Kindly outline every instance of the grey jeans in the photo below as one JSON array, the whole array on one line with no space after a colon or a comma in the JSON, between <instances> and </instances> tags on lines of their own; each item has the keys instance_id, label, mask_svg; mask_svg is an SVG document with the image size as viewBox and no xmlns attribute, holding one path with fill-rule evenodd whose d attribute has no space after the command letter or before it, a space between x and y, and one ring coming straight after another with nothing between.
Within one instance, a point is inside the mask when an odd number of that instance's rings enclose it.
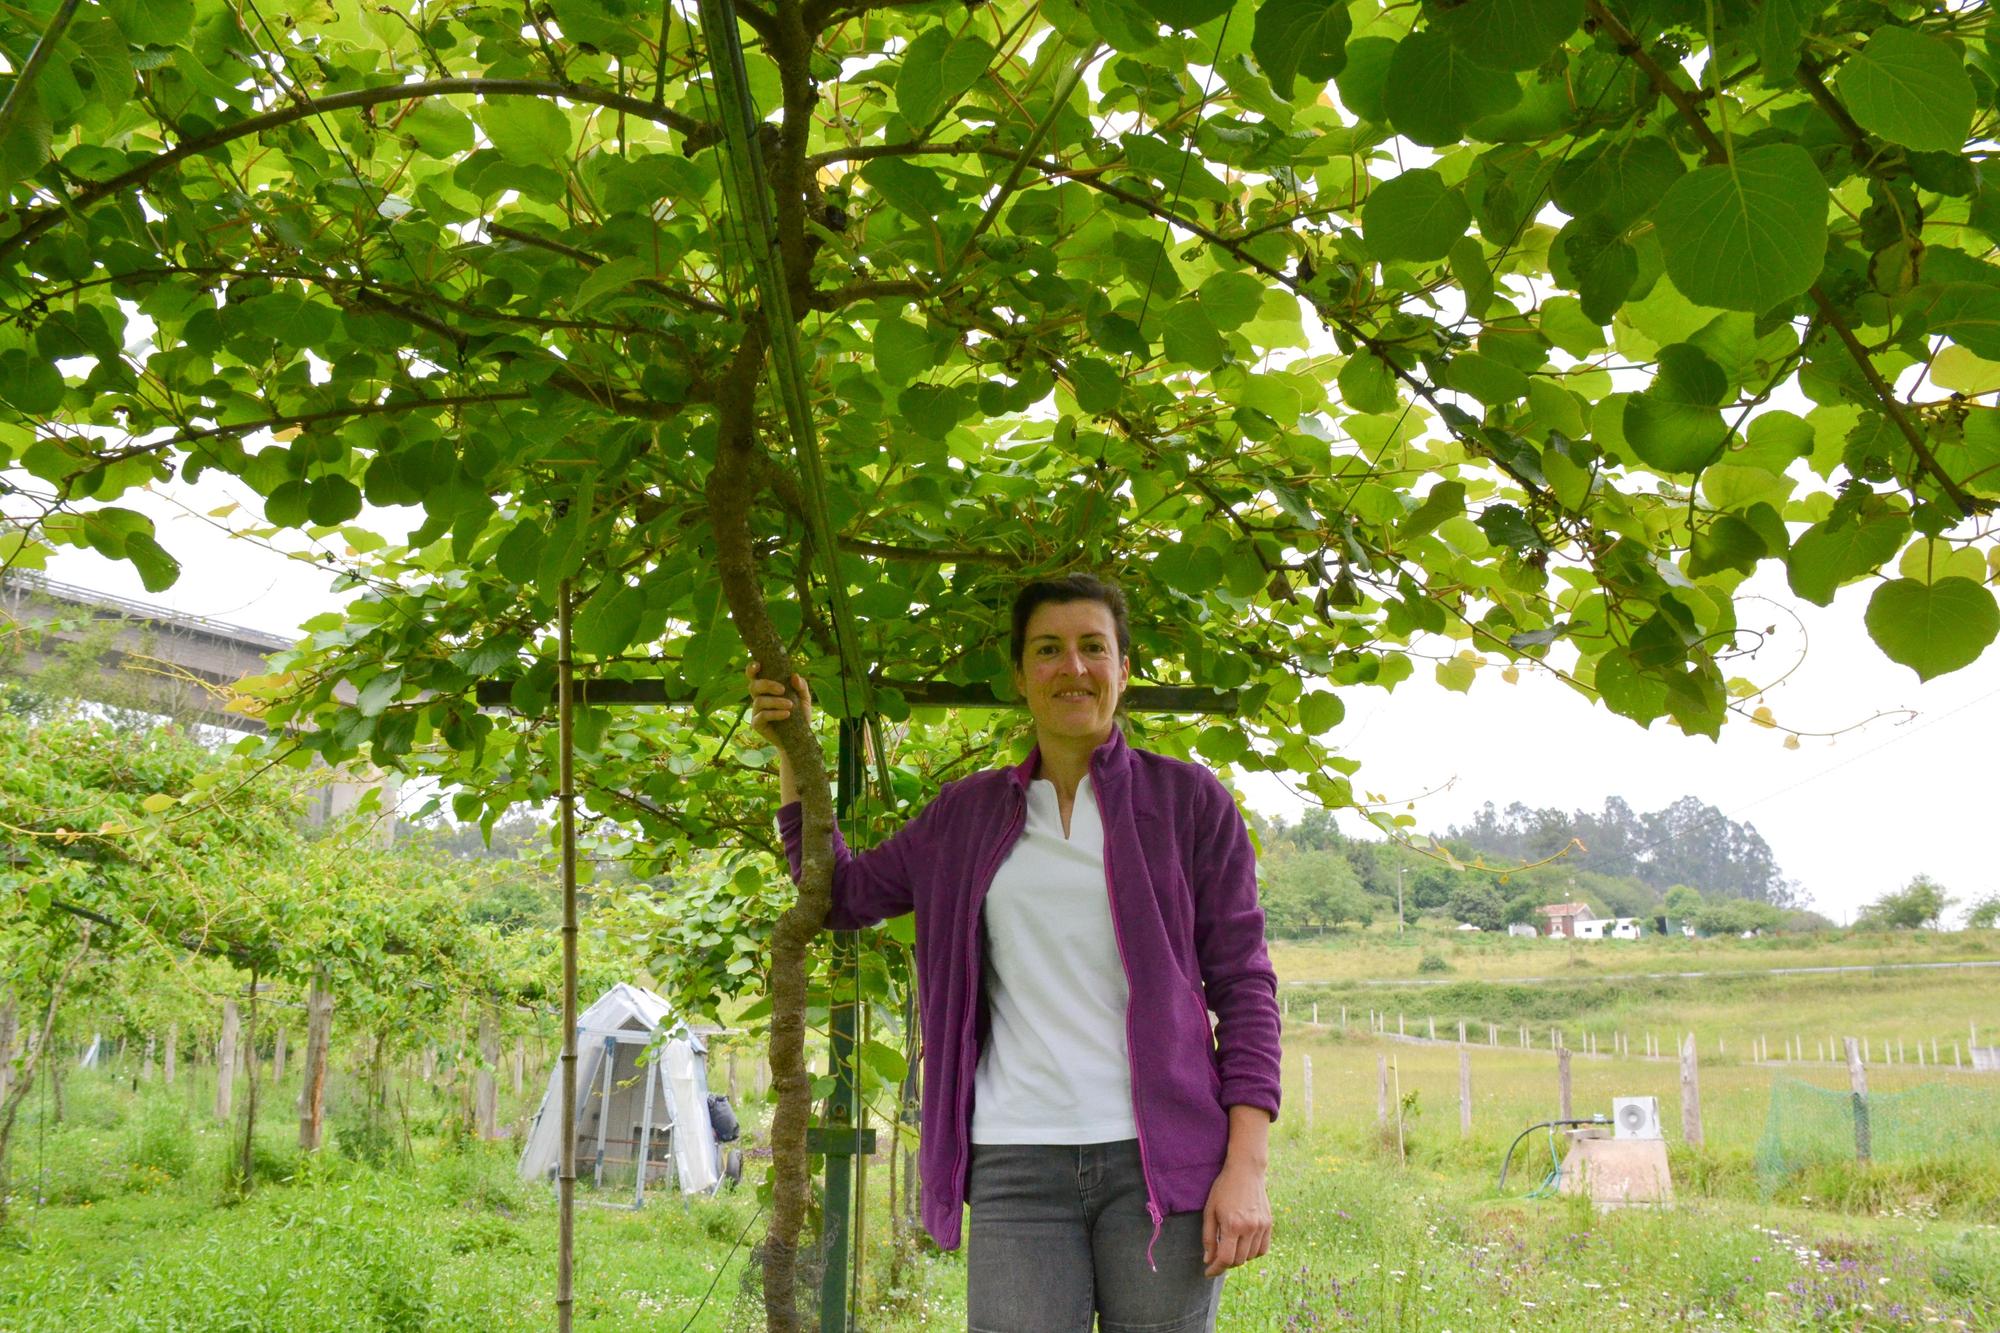
<instances>
[{"instance_id":1,"label":"grey jeans","mask_svg":"<svg viewBox=\"0 0 2000 1333\"><path fill-rule=\"evenodd\" d=\"M1093 1322L1100 1333L1214 1333L1223 1279L1204 1276L1201 1213L1168 1214L1147 1262L1152 1229L1136 1140L1093 1145L975 1145L971 1148L968 1319L970 1333L1091 1333Z\"/></svg>"}]
</instances>

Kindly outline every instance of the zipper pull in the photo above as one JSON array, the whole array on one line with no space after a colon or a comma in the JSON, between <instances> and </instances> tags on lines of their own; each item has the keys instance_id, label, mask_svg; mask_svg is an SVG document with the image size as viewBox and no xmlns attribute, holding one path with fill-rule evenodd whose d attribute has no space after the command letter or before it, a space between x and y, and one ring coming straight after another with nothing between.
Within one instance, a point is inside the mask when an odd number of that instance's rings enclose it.
<instances>
[{"instance_id":1,"label":"zipper pull","mask_svg":"<svg viewBox=\"0 0 2000 1333\"><path fill-rule=\"evenodd\" d=\"M1163 1214L1149 1196L1147 1203L1147 1211L1153 1223L1153 1230L1146 1252L1147 1262L1150 1270L1157 1273L1157 1266L1154 1260L1154 1248L1163 1228Z\"/></svg>"}]
</instances>

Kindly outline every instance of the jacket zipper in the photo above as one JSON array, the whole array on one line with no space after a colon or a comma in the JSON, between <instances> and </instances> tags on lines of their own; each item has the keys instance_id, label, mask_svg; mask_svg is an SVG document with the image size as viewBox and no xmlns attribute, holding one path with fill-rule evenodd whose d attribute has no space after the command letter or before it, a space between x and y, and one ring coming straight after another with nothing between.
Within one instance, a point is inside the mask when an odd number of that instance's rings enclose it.
<instances>
[{"instance_id":1,"label":"jacket zipper","mask_svg":"<svg viewBox=\"0 0 2000 1333\"><path fill-rule=\"evenodd\" d=\"M978 950L979 914L983 901L1006 855L1017 841L1025 825L1026 807L1025 792L1020 792L1021 799L1014 822L987 865L975 887L974 898L970 906L967 957L970 977L967 995L970 1013L976 1011L979 990L983 983L983 958ZM970 1120L968 1101L975 1082L978 1059L976 1048L973 1061L964 1071L957 1097L956 1120L960 1130L959 1152L955 1173L958 1197L962 1206L968 1196L969 1182Z\"/></svg>"},{"instance_id":2,"label":"jacket zipper","mask_svg":"<svg viewBox=\"0 0 2000 1333\"><path fill-rule=\"evenodd\" d=\"M1138 1095L1138 1079L1132 1030L1132 1014L1130 1002L1131 972L1120 928L1110 855L1111 827L1102 796L1102 786L1093 768L1093 796L1100 812L1100 825L1104 832L1103 853L1108 905L1113 927L1114 940L1128 984L1128 999L1125 1026L1127 1041L1127 1059L1136 1136L1141 1162L1142 1181L1146 1194L1146 1208L1153 1227L1147 1250L1148 1268L1157 1273L1153 1252L1163 1225L1163 1215L1156 1202L1149 1167L1147 1147Z\"/></svg>"}]
</instances>

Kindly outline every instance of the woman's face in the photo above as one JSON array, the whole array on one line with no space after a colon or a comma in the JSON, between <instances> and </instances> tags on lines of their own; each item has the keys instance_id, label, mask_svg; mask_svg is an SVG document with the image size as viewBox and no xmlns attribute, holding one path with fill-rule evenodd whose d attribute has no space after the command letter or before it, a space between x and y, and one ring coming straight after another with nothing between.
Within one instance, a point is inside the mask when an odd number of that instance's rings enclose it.
<instances>
[{"instance_id":1,"label":"woman's face","mask_svg":"<svg viewBox=\"0 0 2000 1333\"><path fill-rule=\"evenodd\" d=\"M1110 608L1092 599L1039 605L1028 619L1022 660L1015 665L1014 684L1023 695L1042 737L1100 741L1110 733L1119 700L1129 679L1129 661L1119 654L1115 625Z\"/></svg>"}]
</instances>

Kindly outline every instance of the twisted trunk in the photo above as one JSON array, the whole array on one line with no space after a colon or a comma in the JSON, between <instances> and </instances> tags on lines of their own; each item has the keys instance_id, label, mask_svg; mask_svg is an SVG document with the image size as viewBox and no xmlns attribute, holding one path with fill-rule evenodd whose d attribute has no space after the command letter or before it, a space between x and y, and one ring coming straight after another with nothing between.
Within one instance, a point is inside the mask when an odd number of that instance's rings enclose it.
<instances>
[{"instance_id":1,"label":"twisted trunk","mask_svg":"<svg viewBox=\"0 0 2000 1333\"><path fill-rule=\"evenodd\" d=\"M810 1195L806 1130L810 1114L810 1081L805 1062L805 1016L809 952L831 906L833 808L819 743L797 710L778 730L778 741L797 775L803 810L803 862L797 900L780 918L773 933L768 983L772 1004L768 1059L778 1095L770 1128L773 1182L771 1218L764 1251L764 1286L767 1326L771 1333L793 1333L799 1326L796 1293L799 1240ZM749 517L756 493L755 392L763 367L764 335L753 324L732 363L719 393L717 458L707 488L707 505L715 538L718 574L734 622L763 679L789 682L795 670L765 606L757 574Z\"/></svg>"}]
</instances>

